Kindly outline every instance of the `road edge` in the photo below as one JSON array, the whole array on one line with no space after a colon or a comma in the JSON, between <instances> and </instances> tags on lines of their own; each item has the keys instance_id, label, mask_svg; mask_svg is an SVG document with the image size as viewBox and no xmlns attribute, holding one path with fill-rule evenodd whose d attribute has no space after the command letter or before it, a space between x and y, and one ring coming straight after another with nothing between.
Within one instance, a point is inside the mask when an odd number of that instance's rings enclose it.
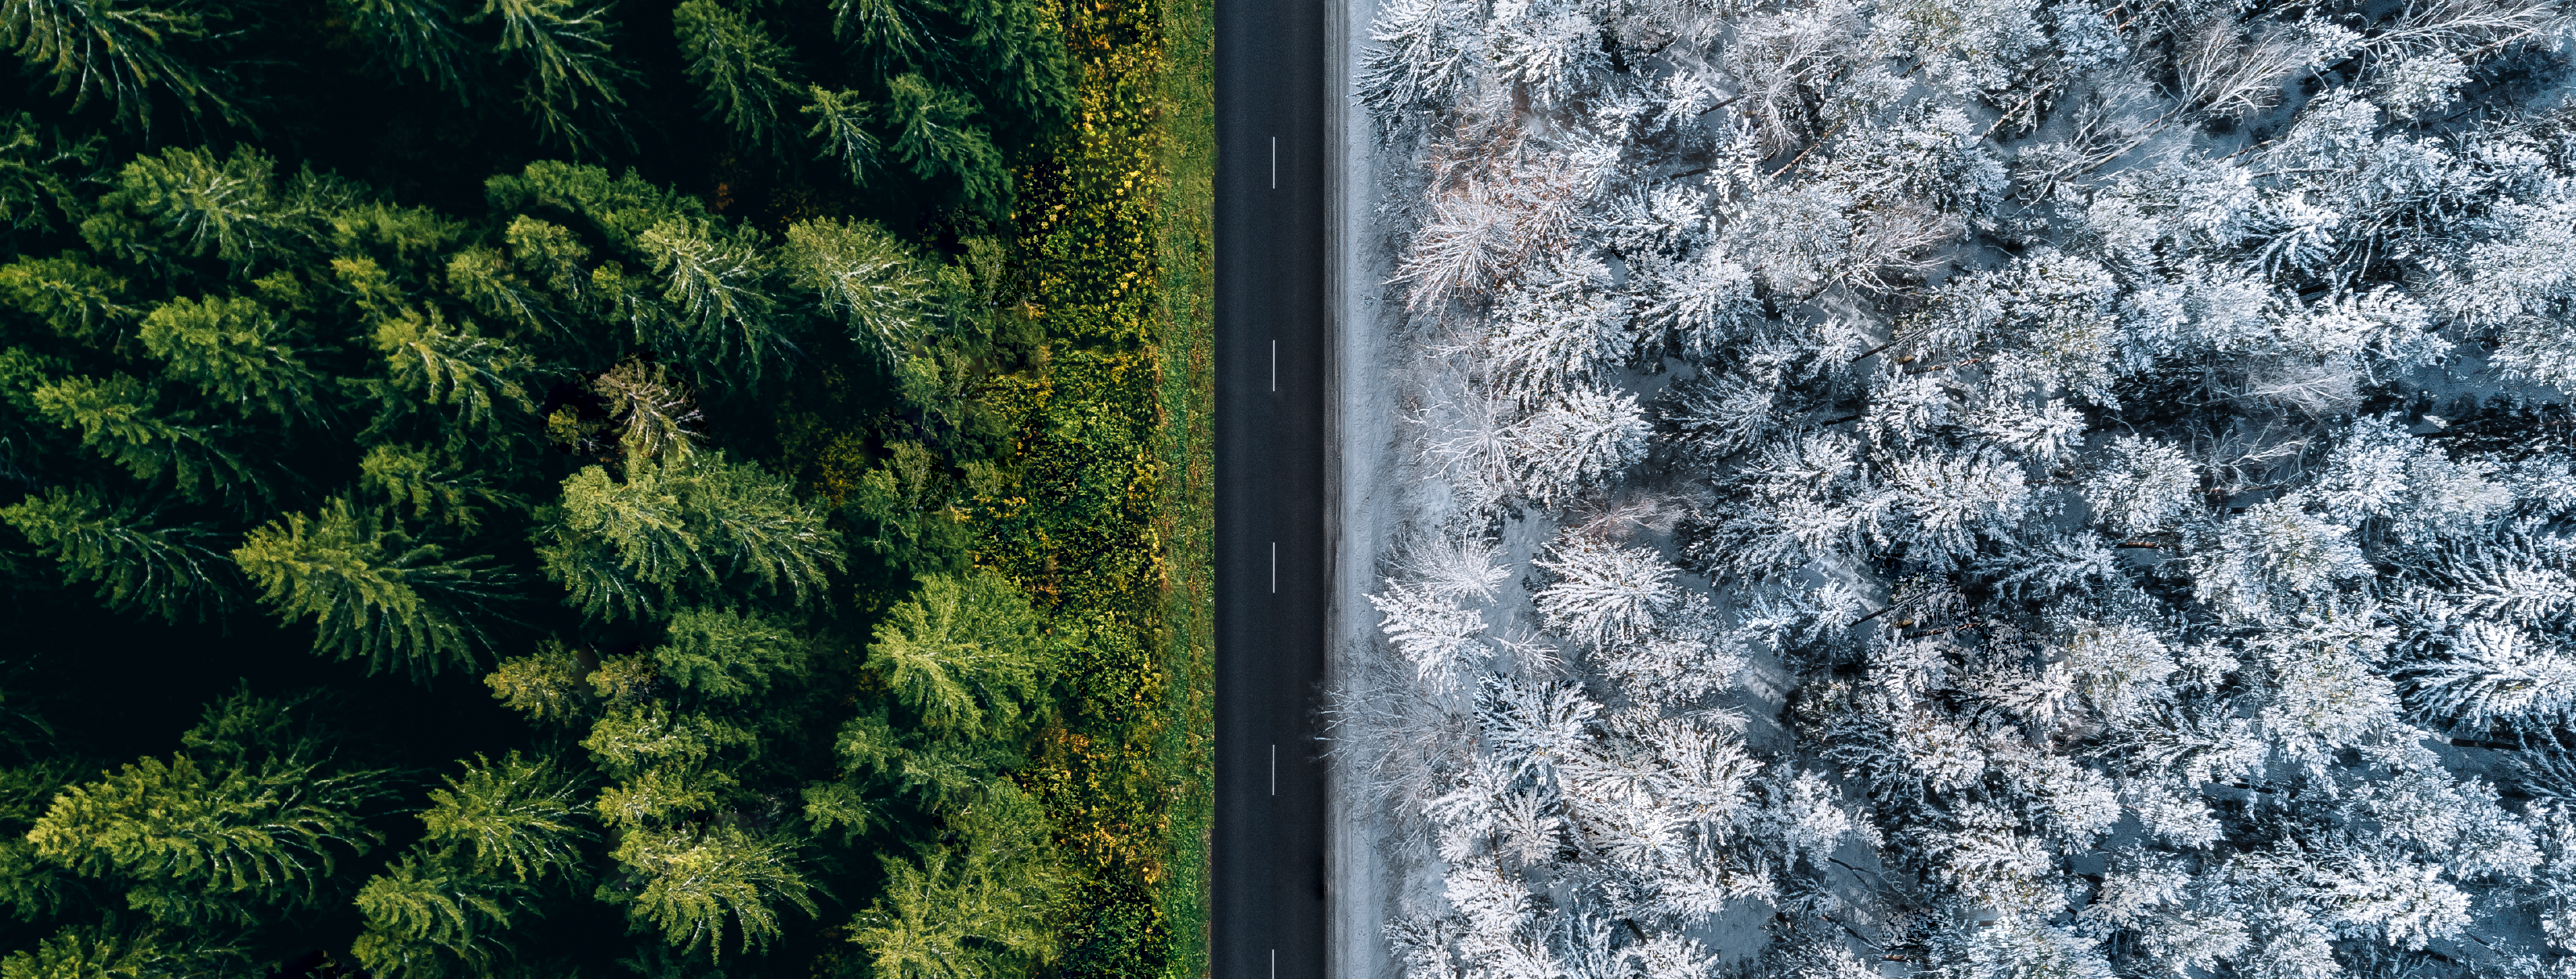
<instances>
[{"instance_id":1,"label":"road edge","mask_svg":"<svg viewBox=\"0 0 2576 979\"><path fill-rule=\"evenodd\" d=\"M1364 513L1368 482L1378 476L1382 445L1353 446L1352 436L1376 430L1354 418L1353 392L1366 390L1368 368L1377 362L1369 335L1375 318L1358 283L1375 281L1365 272L1371 249L1360 233L1371 226L1366 211L1376 160L1362 133L1352 130L1354 55L1367 41L1363 33L1374 16L1375 0L1326 0L1328 104L1323 111L1334 164L1327 179L1328 388L1326 394L1327 575L1326 686L1342 687L1354 656L1365 656L1376 630L1363 597L1374 572L1376 528ZM1326 759L1326 979L1392 979L1396 972L1381 940L1388 895L1382 862L1375 859L1384 825L1356 804L1357 793L1344 783L1339 764ZM1353 540L1354 529L1368 536Z\"/></svg>"}]
</instances>

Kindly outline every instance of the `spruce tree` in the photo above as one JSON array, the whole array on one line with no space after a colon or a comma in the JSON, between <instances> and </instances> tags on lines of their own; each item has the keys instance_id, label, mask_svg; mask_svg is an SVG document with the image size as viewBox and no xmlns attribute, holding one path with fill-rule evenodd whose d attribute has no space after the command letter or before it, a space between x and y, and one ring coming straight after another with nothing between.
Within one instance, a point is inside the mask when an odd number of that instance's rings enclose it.
<instances>
[{"instance_id":1,"label":"spruce tree","mask_svg":"<svg viewBox=\"0 0 2576 979\"><path fill-rule=\"evenodd\" d=\"M792 51L775 39L764 24L713 0L685 0L673 12L674 27L689 77L700 89L702 106L709 118L720 120L751 144L782 142L788 134L781 122L802 92L801 75Z\"/></svg>"},{"instance_id":2,"label":"spruce tree","mask_svg":"<svg viewBox=\"0 0 2576 979\"><path fill-rule=\"evenodd\" d=\"M826 569L841 566L837 532L825 526L821 512L796 500L785 482L751 465L730 462L718 451L675 460L628 457L623 480L613 480L602 467L587 467L563 483L563 497L538 545L547 573L570 589L569 601L594 618L636 617L671 606L681 595L717 595L728 589L780 593L802 601L823 583Z\"/></svg>"},{"instance_id":3,"label":"spruce tree","mask_svg":"<svg viewBox=\"0 0 2576 979\"><path fill-rule=\"evenodd\" d=\"M72 0L17 0L0 9L0 46L14 50L28 72L51 77L53 96L69 95L73 111L95 98L111 103L117 122L132 130L149 132L153 124L153 101L166 95L192 115L212 114L227 121L242 121L224 73L189 56L209 52L223 32L223 17L185 4L165 7Z\"/></svg>"},{"instance_id":4,"label":"spruce tree","mask_svg":"<svg viewBox=\"0 0 2576 979\"><path fill-rule=\"evenodd\" d=\"M21 256L0 269L0 302L45 321L56 334L95 343L109 339L116 329L136 317L137 311L125 303L127 281L90 263L76 250L49 259Z\"/></svg>"},{"instance_id":5,"label":"spruce tree","mask_svg":"<svg viewBox=\"0 0 2576 979\"><path fill-rule=\"evenodd\" d=\"M628 904L629 919L658 931L666 943L690 952L705 947L712 962L720 960L729 935L738 951L762 949L780 936L779 905L791 905L812 916L818 910L810 895L813 887L795 867L794 847L784 840L757 836L731 825L720 823L700 828L685 827L627 833L613 855L640 878L625 887L602 887L602 897Z\"/></svg>"},{"instance_id":6,"label":"spruce tree","mask_svg":"<svg viewBox=\"0 0 2576 979\"><path fill-rule=\"evenodd\" d=\"M988 570L961 576L924 576L917 594L895 607L876 629L867 664L929 728L985 737L1005 736L1022 728L1044 709L1040 694L1049 678L1052 652L1040 619L1017 587Z\"/></svg>"},{"instance_id":7,"label":"spruce tree","mask_svg":"<svg viewBox=\"0 0 2576 979\"><path fill-rule=\"evenodd\" d=\"M472 664L488 642L479 619L494 605L509 599L514 577L479 555L449 560L445 546L418 540L396 519L375 509L355 506L345 498L334 498L313 515L294 513L251 531L232 556L278 617L291 621L310 617L315 624L315 652L366 660L371 671L399 669L418 677Z\"/></svg>"},{"instance_id":8,"label":"spruce tree","mask_svg":"<svg viewBox=\"0 0 2576 979\"><path fill-rule=\"evenodd\" d=\"M290 328L256 300L245 297L211 297L201 300L180 299L161 305L144 318L136 334L148 352L163 361L166 377L198 387L210 400L229 405L246 415L261 414L313 421L324 410L323 381L289 342Z\"/></svg>"},{"instance_id":9,"label":"spruce tree","mask_svg":"<svg viewBox=\"0 0 2576 979\"><path fill-rule=\"evenodd\" d=\"M0 520L19 531L41 554L54 560L69 583L96 582L100 598L111 608L126 613L151 614L172 622L223 613L234 600L238 577L216 548L221 537L204 524L163 525L130 505L113 505L94 490L57 486L0 510Z\"/></svg>"},{"instance_id":10,"label":"spruce tree","mask_svg":"<svg viewBox=\"0 0 2576 979\"><path fill-rule=\"evenodd\" d=\"M934 285L910 250L873 223L821 219L792 224L785 234L785 258L795 284L817 295L824 314L842 324L870 350L889 360L900 359L906 345L920 332L920 321L928 311Z\"/></svg>"},{"instance_id":11,"label":"spruce tree","mask_svg":"<svg viewBox=\"0 0 2576 979\"><path fill-rule=\"evenodd\" d=\"M124 888L128 904L156 922L176 927L251 925L321 905L337 896L342 860L365 853L383 838L363 818L373 801L387 794L384 771L341 768L329 762L326 746L286 717L287 706L243 694L209 707L205 722L182 737L192 749L169 758L145 757L95 781L65 787L25 836L37 857L83 877L112 879Z\"/></svg>"}]
</instances>

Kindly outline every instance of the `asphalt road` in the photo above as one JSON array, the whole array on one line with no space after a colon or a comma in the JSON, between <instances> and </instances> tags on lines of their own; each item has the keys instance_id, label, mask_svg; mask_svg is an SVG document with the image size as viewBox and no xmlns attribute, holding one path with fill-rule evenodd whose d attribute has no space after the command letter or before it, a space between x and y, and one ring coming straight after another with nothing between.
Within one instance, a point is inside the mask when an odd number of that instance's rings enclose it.
<instances>
[{"instance_id":1,"label":"asphalt road","mask_svg":"<svg viewBox=\"0 0 2576 979\"><path fill-rule=\"evenodd\" d=\"M1212 962L1214 979L1322 979L1324 970L1326 813L1322 769L1315 759L1313 702L1324 676L1326 644L1326 385L1330 341L1327 312L1327 34L1331 0L1217 0L1215 52L1218 159L1216 190L1216 792L1213 864Z\"/></svg>"}]
</instances>

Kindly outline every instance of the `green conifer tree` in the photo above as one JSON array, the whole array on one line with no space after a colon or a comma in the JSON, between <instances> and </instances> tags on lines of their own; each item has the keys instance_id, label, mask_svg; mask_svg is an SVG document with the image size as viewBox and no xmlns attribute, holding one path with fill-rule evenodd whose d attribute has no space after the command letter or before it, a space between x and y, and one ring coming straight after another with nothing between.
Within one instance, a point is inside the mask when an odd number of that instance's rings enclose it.
<instances>
[{"instance_id":1,"label":"green conifer tree","mask_svg":"<svg viewBox=\"0 0 2576 979\"><path fill-rule=\"evenodd\" d=\"M231 605L235 580L223 555L211 547L221 538L203 524L159 525L131 505L112 505L94 490L56 486L0 510L0 519L19 531L43 555L55 560L69 583L97 582L100 598L121 613L153 615L172 622L220 612Z\"/></svg>"},{"instance_id":2,"label":"green conifer tree","mask_svg":"<svg viewBox=\"0 0 2576 979\"><path fill-rule=\"evenodd\" d=\"M324 381L287 342L288 327L256 300L245 297L210 297L200 300L180 299L161 305L145 317L137 334L147 351L163 360L166 376L193 385L213 399L246 414L256 412L309 420L319 417L325 406L319 397Z\"/></svg>"},{"instance_id":3,"label":"green conifer tree","mask_svg":"<svg viewBox=\"0 0 2576 979\"><path fill-rule=\"evenodd\" d=\"M962 576L936 575L922 577L919 592L894 607L875 630L867 665L928 728L984 737L1007 737L1031 722L1045 707L1040 695L1049 680L1052 655L1040 620L1022 592L996 573L980 570Z\"/></svg>"},{"instance_id":4,"label":"green conifer tree","mask_svg":"<svg viewBox=\"0 0 2576 979\"><path fill-rule=\"evenodd\" d=\"M52 259L21 256L0 269L0 302L45 321L57 334L94 343L111 339L112 331L133 318L135 310L124 304L126 280L88 263L81 252L68 251Z\"/></svg>"},{"instance_id":5,"label":"green conifer tree","mask_svg":"<svg viewBox=\"0 0 2576 979\"><path fill-rule=\"evenodd\" d=\"M646 651L661 678L712 703L737 703L762 694L774 683L803 673L809 646L783 623L773 618L714 608L690 608L675 614L666 627L666 641Z\"/></svg>"},{"instance_id":6,"label":"green conifer tree","mask_svg":"<svg viewBox=\"0 0 2576 979\"><path fill-rule=\"evenodd\" d=\"M663 277L662 296L688 352L697 364L739 377L756 379L791 346L773 317L766 259L746 236L731 235L725 227L707 221L671 220L655 225L637 238L637 244L650 259L652 272Z\"/></svg>"},{"instance_id":7,"label":"green conifer tree","mask_svg":"<svg viewBox=\"0 0 2576 979\"><path fill-rule=\"evenodd\" d=\"M577 0L487 0L471 21L497 19L501 27L497 51L523 64L526 73L519 87L521 105L546 136L578 152L627 140L625 129L612 112L625 103L619 87L635 76L612 55L615 26L605 4L585 4Z\"/></svg>"},{"instance_id":8,"label":"green conifer tree","mask_svg":"<svg viewBox=\"0 0 2576 979\"><path fill-rule=\"evenodd\" d=\"M1032 846L1024 833L971 841L960 854L931 850L915 861L882 856L888 883L881 897L854 920L849 940L867 950L874 975L891 979L978 979L988 975L1017 973L1053 957L1055 946L1051 920L1059 884L1041 841ZM1022 809L1023 815L1036 815L1033 804Z\"/></svg>"},{"instance_id":9,"label":"green conifer tree","mask_svg":"<svg viewBox=\"0 0 2576 979\"><path fill-rule=\"evenodd\" d=\"M112 219L119 212L131 214L155 237L188 256L215 255L227 261L245 265L285 247L299 227L301 217L276 192L273 160L257 150L243 145L226 158L200 149L178 148L136 157L120 171L116 188L99 199L101 214L83 226L83 235L101 252L135 255L136 236Z\"/></svg>"},{"instance_id":10,"label":"green conifer tree","mask_svg":"<svg viewBox=\"0 0 2576 979\"><path fill-rule=\"evenodd\" d=\"M456 252L445 269L448 288L484 314L540 332L549 332L563 325L564 315L538 290L524 282L501 253L489 248L478 247Z\"/></svg>"},{"instance_id":11,"label":"green conifer tree","mask_svg":"<svg viewBox=\"0 0 2576 979\"><path fill-rule=\"evenodd\" d=\"M166 413L155 409L162 392L129 375L116 374L103 381L83 376L60 377L36 384L28 398L39 417L82 433L81 443L103 459L120 465L136 479L152 483L165 479L181 494L192 501L209 502L226 498L240 505L267 497L266 481L247 459L225 445L221 428L196 423L193 413L185 409Z\"/></svg>"},{"instance_id":12,"label":"green conifer tree","mask_svg":"<svg viewBox=\"0 0 2576 979\"><path fill-rule=\"evenodd\" d=\"M470 532L480 527L486 510L524 511L527 503L516 494L494 487L492 475L461 460L456 452L392 443L374 445L360 461L359 489L375 494L402 519L438 523Z\"/></svg>"},{"instance_id":13,"label":"green conifer tree","mask_svg":"<svg viewBox=\"0 0 2576 979\"><path fill-rule=\"evenodd\" d=\"M41 124L31 112L0 113L0 224L19 232L51 232L64 226L57 220L82 205L82 186L101 155L106 138L100 134L66 135L61 129ZM0 36L9 29L0 27Z\"/></svg>"},{"instance_id":14,"label":"green conifer tree","mask_svg":"<svg viewBox=\"0 0 2576 979\"><path fill-rule=\"evenodd\" d=\"M354 902L365 923L351 950L354 958L374 976L404 979L455 974L488 975L492 966L510 950L504 937L516 916L527 909L527 886L508 879L464 871L436 860L407 853L361 887Z\"/></svg>"},{"instance_id":15,"label":"green conifer tree","mask_svg":"<svg viewBox=\"0 0 2576 979\"><path fill-rule=\"evenodd\" d=\"M384 356L390 379L377 384L381 412L369 432L380 432L424 405L452 405L466 426L487 427L495 424L503 407L531 413L536 407L522 383L532 360L509 342L480 335L471 322L450 326L434 306L424 312L410 306L378 322L371 341Z\"/></svg>"},{"instance_id":16,"label":"green conifer tree","mask_svg":"<svg viewBox=\"0 0 2576 979\"><path fill-rule=\"evenodd\" d=\"M345 498L333 498L311 517L299 512L253 530L231 556L263 593L261 597L281 619L314 619L316 652L366 660L371 670L400 668L417 677L448 668L469 666L487 640L474 618L490 603L506 599L513 577L479 556L450 561L440 545L416 541L400 523L379 511L354 506Z\"/></svg>"},{"instance_id":17,"label":"green conifer tree","mask_svg":"<svg viewBox=\"0 0 2576 979\"><path fill-rule=\"evenodd\" d=\"M289 717L290 706L241 693L209 707L205 721L181 738L190 749L167 760L147 756L95 781L65 787L25 836L37 857L83 877L114 879L124 886L128 904L157 922L176 926L251 925L331 900L339 859L364 853L382 839L364 820L366 806L387 794L384 771L339 769L328 765L324 745Z\"/></svg>"},{"instance_id":18,"label":"green conifer tree","mask_svg":"<svg viewBox=\"0 0 2576 979\"><path fill-rule=\"evenodd\" d=\"M51 77L54 95L71 94L74 112L94 98L111 102L117 121L132 130L149 133L153 122L154 97L167 94L192 116L211 113L228 122L247 123L231 96L225 75L173 50L174 45L200 44L223 34L222 26L185 4L164 7L96 0L12 0L0 6L0 46L18 54L28 72Z\"/></svg>"},{"instance_id":19,"label":"green conifer tree","mask_svg":"<svg viewBox=\"0 0 2576 979\"><path fill-rule=\"evenodd\" d=\"M621 444L629 455L677 460L685 459L703 438L697 428L704 418L690 399L686 385L671 376L663 365L630 359L591 379L589 388L605 402L608 415L619 427Z\"/></svg>"},{"instance_id":20,"label":"green conifer tree","mask_svg":"<svg viewBox=\"0 0 2576 979\"><path fill-rule=\"evenodd\" d=\"M588 269L589 247L570 229L534 217L519 215L502 231L513 265L553 294L567 301L578 302L586 298L590 277Z\"/></svg>"},{"instance_id":21,"label":"green conifer tree","mask_svg":"<svg viewBox=\"0 0 2576 979\"><path fill-rule=\"evenodd\" d=\"M1007 163L985 129L971 123L982 110L974 97L916 74L903 74L887 81L887 125L896 135L889 148L893 155L907 164L917 178L925 180L954 179L967 205L997 220L1008 211L1013 187Z\"/></svg>"},{"instance_id":22,"label":"green conifer tree","mask_svg":"<svg viewBox=\"0 0 2576 979\"><path fill-rule=\"evenodd\" d=\"M674 29L690 80L699 87L703 109L710 119L720 120L753 145L776 142L786 135L780 124L782 109L803 92L792 50L774 38L764 24L712 0L685 0L673 12Z\"/></svg>"},{"instance_id":23,"label":"green conifer tree","mask_svg":"<svg viewBox=\"0 0 2576 979\"><path fill-rule=\"evenodd\" d=\"M192 943L151 928L120 931L98 926L71 926L41 940L33 948L17 950L0 961L0 979L185 979L192 976L221 975L247 966L246 957L227 944L200 942Z\"/></svg>"},{"instance_id":24,"label":"green conifer tree","mask_svg":"<svg viewBox=\"0 0 2576 979\"><path fill-rule=\"evenodd\" d=\"M763 949L782 933L775 905L790 904L812 916L818 909L810 895L813 888L795 867L795 847L784 839L757 836L727 823L626 833L613 855L637 878L626 887L602 886L602 898L627 904L629 919L659 931L666 943L692 952L704 946L713 962L720 959L729 934L740 951Z\"/></svg>"},{"instance_id":25,"label":"green conifer tree","mask_svg":"<svg viewBox=\"0 0 2576 979\"><path fill-rule=\"evenodd\" d=\"M373 56L387 66L463 96L469 94L465 79L473 64L471 42L458 30L449 5L425 0L337 0L335 5L353 33L370 44Z\"/></svg>"},{"instance_id":26,"label":"green conifer tree","mask_svg":"<svg viewBox=\"0 0 2576 979\"><path fill-rule=\"evenodd\" d=\"M832 0L835 35L881 52L888 58L907 59L917 56L921 41L920 13L909 0Z\"/></svg>"},{"instance_id":27,"label":"green conifer tree","mask_svg":"<svg viewBox=\"0 0 2576 979\"><path fill-rule=\"evenodd\" d=\"M539 552L549 576L567 585L570 601L593 618L639 617L667 607L681 594L709 594L728 587L787 593L801 603L823 583L826 572L842 565L837 532L826 527L820 510L795 498L786 481L750 465L728 462L720 452L705 452L678 461L628 457L623 481L612 479L602 467L588 467L564 481L562 501L540 539Z\"/></svg>"},{"instance_id":28,"label":"green conifer tree","mask_svg":"<svg viewBox=\"0 0 2576 979\"><path fill-rule=\"evenodd\" d=\"M34 846L24 835L49 807L52 798L80 775L87 764L69 753L58 753L18 768L0 769L0 906L6 906L21 922L30 922L66 909L79 891L61 867L37 857Z\"/></svg>"},{"instance_id":29,"label":"green conifer tree","mask_svg":"<svg viewBox=\"0 0 2576 979\"><path fill-rule=\"evenodd\" d=\"M480 756L464 765L464 775L445 777L446 787L429 792L431 806L420 814L426 828L425 844L455 851L474 872L493 876L506 870L514 881L531 882L553 875L579 876L583 869L580 847L594 836L580 818L587 805L577 800L578 780L549 758L527 758L513 750L497 764Z\"/></svg>"},{"instance_id":30,"label":"green conifer tree","mask_svg":"<svg viewBox=\"0 0 2576 979\"><path fill-rule=\"evenodd\" d=\"M837 159L842 162L845 176L855 186L868 186L873 174L881 168L882 141L870 130L877 118L877 106L857 91L836 91L819 86L808 86L809 103L799 110L815 118L806 135L819 143L816 159Z\"/></svg>"},{"instance_id":31,"label":"green conifer tree","mask_svg":"<svg viewBox=\"0 0 2576 979\"><path fill-rule=\"evenodd\" d=\"M534 654L503 659L484 682L503 705L541 723L567 724L588 715L592 699L585 678L588 671L578 653L558 642L548 640L540 643Z\"/></svg>"},{"instance_id":32,"label":"green conifer tree","mask_svg":"<svg viewBox=\"0 0 2576 979\"><path fill-rule=\"evenodd\" d=\"M824 314L846 326L862 345L890 361L900 358L906 344L918 333L918 321L925 311L936 286L913 251L872 222L844 222L827 218L800 222L786 229L784 258L795 284L818 295Z\"/></svg>"}]
</instances>

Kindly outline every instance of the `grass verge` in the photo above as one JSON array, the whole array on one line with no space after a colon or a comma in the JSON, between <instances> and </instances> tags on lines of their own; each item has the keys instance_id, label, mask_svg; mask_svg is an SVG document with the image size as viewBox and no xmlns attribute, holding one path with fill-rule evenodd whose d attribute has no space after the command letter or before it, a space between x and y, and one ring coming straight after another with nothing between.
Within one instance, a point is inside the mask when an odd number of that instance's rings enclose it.
<instances>
[{"instance_id":1,"label":"grass verge","mask_svg":"<svg viewBox=\"0 0 2576 979\"><path fill-rule=\"evenodd\" d=\"M1024 311L1045 331L1044 353L1034 370L994 379L984 394L1014 431L1015 487L979 496L977 562L1000 570L1031 592L1066 645L1073 700L1063 719L1044 734L1023 783L1047 805L1073 873L1056 979L1199 979L1208 968L1208 835L1212 818L1213 579L1212 352L1213 0L1112 0L1059 8L1080 75L1078 119L1025 178L1012 255L1026 286Z\"/></svg>"},{"instance_id":2,"label":"grass verge","mask_svg":"<svg viewBox=\"0 0 2576 979\"><path fill-rule=\"evenodd\" d=\"M1174 716L1156 760L1171 791L1167 873L1157 898L1174 945L1165 967L1167 979L1202 979L1210 969L1210 850L1213 810L1214 525L1213 466L1213 182L1216 165L1213 77L1213 0L1163 0L1162 166L1164 182L1156 249L1164 308L1160 341L1166 482L1160 522L1168 551L1166 703Z\"/></svg>"}]
</instances>

